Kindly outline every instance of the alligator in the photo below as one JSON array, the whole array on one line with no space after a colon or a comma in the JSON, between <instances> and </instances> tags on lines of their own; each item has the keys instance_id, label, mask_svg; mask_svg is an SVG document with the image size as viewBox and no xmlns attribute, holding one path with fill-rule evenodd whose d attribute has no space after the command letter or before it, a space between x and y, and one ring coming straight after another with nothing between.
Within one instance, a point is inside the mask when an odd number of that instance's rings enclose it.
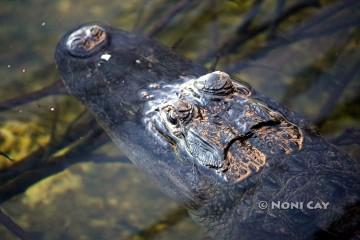
<instances>
[{"instance_id":1,"label":"alligator","mask_svg":"<svg viewBox=\"0 0 360 240\"><path fill-rule=\"evenodd\" d=\"M194 221L204 227L212 239L350 239L358 236L360 217L359 211L360 189L359 178L360 164L319 135L307 120L254 89L248 84L221 71L209 72L205 68L182 57L151 39L101 24L87 23L74 28L63 36L57 46L55 55L56 63L64 83L70 94L82 102L94 115L99 123L119 148L134 164L152 177L168 195L186 207Z\"/></svg>"}]
</instances>

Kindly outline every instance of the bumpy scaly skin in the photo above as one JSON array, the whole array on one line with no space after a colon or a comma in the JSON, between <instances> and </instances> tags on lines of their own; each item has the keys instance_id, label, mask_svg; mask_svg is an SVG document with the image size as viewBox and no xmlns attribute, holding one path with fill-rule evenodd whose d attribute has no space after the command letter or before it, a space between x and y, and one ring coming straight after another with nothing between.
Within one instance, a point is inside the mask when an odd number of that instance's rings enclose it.
<instances>
[{"instance_id":1,"label":"bumpy scaly skin","mask_svg":"<svg viewBox=\"0 0 360 240\"><path fill-rule=\"evenodd\" d=\"M260 171L269 157L282 154L290 154L301 149L303 138L301 131L298 127L290 122L278 112L269 108L264 104L251 98L251 90L247 87L231 80L228 74L221 72L214 72L195 79L187 79L183 83L176 85L169 92L170 86L160 86L154 91L147 94L153 96L148 102L148 106L145 110L145 120L149 125L150 131L176 147L178 151L187 152L192 159L197 163L212 169L218 173L226 181L239 182ZM161 95L160 91L167 92ZM156 96L167 96L158 98Z\"/></svg>"},{"instance_id":2,"label":"bumpy scaly skin","mask_svg":"<svg viewBox=\"0 0 360 240\"><path fill-rule=\"evenodd\" d=\"M180 57L168 49L151 40L98 24L85 24L66 34L60 41L56 51L56 61L64 82L70 93L81 101L92 111L99 122L121 150L134 163L157 181L165 192L188 207L194 219L204 227L214 239L309 239L320 235L331 238L352 236L360 221L358 204L360 200L359 165L311 130L306 121L269 98L230 78L226 73L217 72L206 75L206 70ZM273 202L299 202L320 201L329 203L327 210L319 209L259 209L259 201Z\"/></svg>"},{"instance_id":3,"label":"bumpy scaly skin","mask_svg":"<svg viewBox=\"0 0 360 240\"><path fill-rule=\"evenodd\" d=\"M179 84L160 86L154 91L150 91L151 98L147 102L145 122L149 125L149 131L162 140L174 146L174 151L188 154L196 163L212 170L230 186L225 194L211 193L216 197L201 209L193 212L201 224L217 231L216 238L235 239L239 236L254 239L265 239L271 236L277 239L300 238L311 238L317 231L336 221L339 216L336 212L342 212L342 207L350 203L356 204L356 194L350 186L356 187L356 176L351 171L354 163L345 155L341 153L307 128L302 129L275 110L267 106L265 102L253 99L249 88L234 81L224 72L214 72L195 79L186 79ZM305 204L311 201L329 202L330 206L327 210L282 210L276 209L262 210L256 205L263 201L270 202L301 202ZM234 185L241 183L258 185L251 191L243 192ZM246 236L246 228L256 229L255 225L262 226L268 233L259 231L255 237L251 233ZM274 229L274 221L278 221L287 227ZM299 224L307 234L298 236ZM249 225L249 215L254 221ZM289 218L288 211L293 211ZM342 194L350 198L342 198ZM307 143L303 147L304 139Z\"/></svg>"}]
</instances>

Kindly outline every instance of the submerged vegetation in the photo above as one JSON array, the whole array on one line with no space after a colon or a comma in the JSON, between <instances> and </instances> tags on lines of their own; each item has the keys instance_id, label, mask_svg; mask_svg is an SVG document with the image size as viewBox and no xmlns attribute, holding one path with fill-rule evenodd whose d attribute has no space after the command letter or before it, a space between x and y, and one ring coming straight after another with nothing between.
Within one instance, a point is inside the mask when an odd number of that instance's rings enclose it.
<instances>
[{"instance_id":1,"label":"submerged vegetation","mask_svg":"<svg viewBox=\"0 0 360 240\"><path fill-rule=\"evenodd\" d=\"M66 95L54 63L53 54L57 41L65 31L84 22L97 21L154 38L183 55L206 66L209 70L220 69L251 84L256 89L269 95L310 119L319 131L357 160L360 154L357 149L360 118L359 105L360 75L359 46L360 4L356 1L307 0L303 1L238 0L224 1L161 0L101 1L88 0L79 2L67 0L10 1L0 2L0 46L1 50L0 61L0 205L3 216L8 216L25 231L25 235L35 239L183 239L190 235L195 239L201 239L205 236L201 229L193 224L183 209L166 197L116 149L92 117L78 101ZM17 239L9 229L0 226L0 239ZM6 222L1 214L0 223Z\"/></svg>"}]
</instances>

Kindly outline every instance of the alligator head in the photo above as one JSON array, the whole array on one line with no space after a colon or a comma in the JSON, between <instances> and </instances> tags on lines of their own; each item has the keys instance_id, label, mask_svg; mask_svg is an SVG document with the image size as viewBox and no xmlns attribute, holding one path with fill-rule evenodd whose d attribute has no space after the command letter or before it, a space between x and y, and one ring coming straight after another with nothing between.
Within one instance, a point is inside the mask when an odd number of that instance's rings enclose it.
<instances>
[{"instance_id":1,"label":"alligator head","mask_svg":"<svg viewBox=\"0 0 360 240\"><path fill-rule=\"evenodd\" d=\"M251 97L251 90L248 86L232 80L228 74L218 71L204 75L199 78L187 79L178 84L171 84L159 85L157 89L151 90L145 95L148 99L145 111L145 121L148 125L148 130L156 135L161 140L173 146L175 151L180 154L185 154L197 165L210 169L218 174L218 177L230 184L239 182L261 171L269 157L281 154L289 154L300 149L302 144L302 134L300 129L286 119L283 115Z\"/></svg>"},{"instance_id":2,"label":"alligator head","mask_svg":"<svg viewBox=\"0 0 360 240\"><path fill-rule=\"evenodd\" d=\"M69 92L87 106L93 113L100 124L125 155L135 164L157 180L165 192L188 207L202 219L208 219L212 216L230 222L225 218L219 217L245 200L244 194L250 193L257 180L276 159L298 151L302 148L303 135L301 131L280 107L276 110L267 104L248 85L232 79L226 73L220 72L207 73L205 69L180 57L168 49L149 39L99 24L85 24L72 30L63 36L56 49L56 62L63 80ZM219 225L219 219L212 223Z\"/></svg>"},{"instance_id":3,"label":"alligator head","mask_svg":"<svg viewBox=\"0 0 360 240\"><path fill-rule=\"evenodd\" d=\"M217 192L234 187L245 187L244 180L253 177L262 170L271 156L291 153L300 149L302 144L302 133L298 127L286 119L283 115L252 96L252 91L248 85L231 79L225 72L215 72L206 74L204 69L176 55L171 51L152 41L123 31L96 24L85 24L67 33L61 40L56 51L56 61L64 82L70 93L82 101L95 115L97 119L121 150L138 166L155 177L163 186L165 190L182 202L192 206L202 205L201 199L212 199Z\"/></svg>"}]
</instances>

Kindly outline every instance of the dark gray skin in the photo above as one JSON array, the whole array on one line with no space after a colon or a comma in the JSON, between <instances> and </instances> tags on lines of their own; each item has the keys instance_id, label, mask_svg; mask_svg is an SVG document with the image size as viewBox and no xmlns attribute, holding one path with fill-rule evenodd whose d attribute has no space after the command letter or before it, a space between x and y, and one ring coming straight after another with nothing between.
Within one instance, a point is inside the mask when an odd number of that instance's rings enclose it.
<instances>
[{"instance_id":1,"label":"dark gray skin","mask_svg":"<svg viewBox=\"0 0 360 240\"><path fill-rule=\"evenodd\" d=\"M161 185L161 189L188 208L194 220L204 227L214 239L312 239L324 237L328 239L351 238L359 224L359 197L360 190L359 177L360 169L359 165L312 130L306 121L269 98L263 96L247 86L233 80L230 82L243 87L246 91L238 92L240 99L244 99L259 111L256 121L241 131L232 123L231 117L222 120L219 125L219 131L226 132L229 126L238 131L221 137L221 141L229 136L228 142L207 144L207 136L201 129L215 130L212 118L205 118L197 123L195 117L183 123L182 134L176 135L166 121L160 117L160 108L150 113L154 118L149 117L149 102L168 94L169 86L175 87L184 82L183 77L195 79L207 73L205 69L181 57L152 40L106 26L86 24L69 31L60 41L56 50L56 59L57 65L68 91L91 110L101 125L120 149L131 161L150 175ZM221 146L225 148L238 147L234 152L237 163L250 156L241 151L241 143L248 143L263 153L267 162L257 170L251 169L250 174L243 178L226 178L227 170L221 170L225 163L220 156L208 162L201 154L212 153L222 156ZM301 135L301 143L287 152L276 149L270 153L267 142L256 136L256 131L263 128L270 129L278 127L280 123L285 123L297 129ZM329 202L327 209L261 209L259 205L261 201L272 202ZM213 100L207 100L201 105L191 93L186 99L204 112L213 110L210 106ZM195 152L193 150L202 141L211 150ZM234 99L234 106L241 110L242 101ZM175 105L175 109L188 109L186 104ZM244 117L236 111L234 116ZM269 117L281 120L269 121ZM167 103L167 96L161 101ZM225 102L218 98L217 103ZM190 142L191 146L184 144Z\"/></svg>"}]
</instances>

